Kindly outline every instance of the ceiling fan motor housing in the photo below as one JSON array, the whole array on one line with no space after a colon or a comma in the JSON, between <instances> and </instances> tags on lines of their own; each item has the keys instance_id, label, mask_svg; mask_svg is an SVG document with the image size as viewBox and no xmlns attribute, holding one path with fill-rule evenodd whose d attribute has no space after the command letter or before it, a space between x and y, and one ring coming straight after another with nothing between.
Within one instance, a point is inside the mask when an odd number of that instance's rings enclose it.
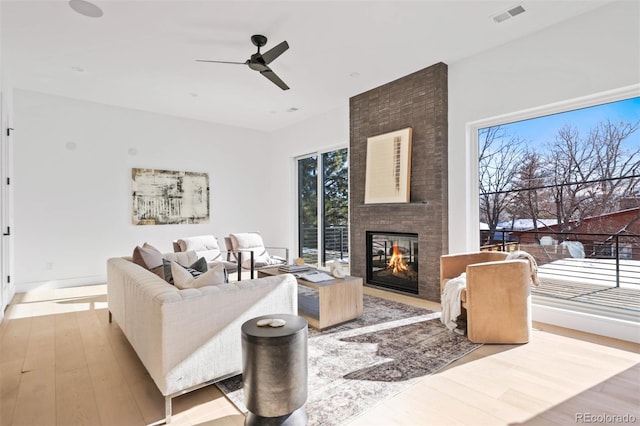
<instances>
[{"instance_id":1,"label":"ceiling fan motor housing","mask_svg":"<svg viewBox=\"0 0 640 426\"><path fill-rule=\"evenodd\" d=\"M261 54L260 53L256 53L251 55L251 58L247 61L247 65L253 70L258 71L264 71L268 69L269 69L266 64Z\"/></svg>"},{"instance_id":2,"label":"ceiling fan motor housing","mask_svg":"<svg viewBox=\"0 0 640 426\"><path fill-rule=\"evenodd\" d=\"M252 43L259 48L265 45L266 45L267 41L267 37L266 37L262 35L252 35L251 38Z\"/></svg>"}]
</instances>

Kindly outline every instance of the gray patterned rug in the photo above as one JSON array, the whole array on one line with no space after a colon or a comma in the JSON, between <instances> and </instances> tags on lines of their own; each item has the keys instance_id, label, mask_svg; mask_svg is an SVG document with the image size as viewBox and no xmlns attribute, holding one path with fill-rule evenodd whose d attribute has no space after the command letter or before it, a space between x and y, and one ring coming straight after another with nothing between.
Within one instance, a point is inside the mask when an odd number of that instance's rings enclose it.
<instances>
[{"instance_id":1,"label":"gray patterned rug","mask_svg":"<svg viewBox=\"0 0 640 426\"><path fill-rule=\"evenodd\" d=\"M364 315L358 319L320 332L310 328L308 344L308 398L305 406L309 419L309 426L329 426L343 424L378 403L400 392L425 376L437 371L481 346L470 342L465 336L461 336L446 329L439 320L440 313L371 296L364 295ZM217 383L221 391L243 412L247 411L243 403L242 375Z\"/></svg>"}]
</instances>

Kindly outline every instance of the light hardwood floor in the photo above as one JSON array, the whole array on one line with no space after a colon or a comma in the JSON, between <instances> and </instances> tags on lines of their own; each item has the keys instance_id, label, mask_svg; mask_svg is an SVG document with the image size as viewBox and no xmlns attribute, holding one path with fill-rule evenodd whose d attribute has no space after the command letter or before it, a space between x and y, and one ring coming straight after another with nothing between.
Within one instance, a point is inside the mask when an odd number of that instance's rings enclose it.
<instances>
[{"instance_id":1,"label":"light hardwood floor","mask_svg":"<svg viewBox=\"0 0 640 426\"><path fill-rule=\"evenodd\" d=\"M526 345L486 345L434 375L427 377L407 390L371 408L348 425L554 425L579 424L576 415L634 415L636 424L640 424L640 345L535 323L532 340ZM20 293L7 310L0 331L0 425L145 425L163 418L164 400L116 324L109 324L106 306L106 285ZM173 423L179 425L243 425L244 418L213 385L174 399ZM438 304L382 291L366 288L364 292L436 310L440 309Z\"/></svg>"}]
</instances>

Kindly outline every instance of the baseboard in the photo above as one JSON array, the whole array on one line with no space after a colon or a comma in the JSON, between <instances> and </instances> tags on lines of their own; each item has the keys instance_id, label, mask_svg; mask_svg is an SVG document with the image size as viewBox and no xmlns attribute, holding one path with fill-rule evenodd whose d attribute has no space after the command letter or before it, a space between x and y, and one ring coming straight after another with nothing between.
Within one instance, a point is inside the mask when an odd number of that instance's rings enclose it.
<instances>
[{"instance_id":1,"label":"baseboard","mask_svg":"<svg viewBox=\"0 0 640 426\"><path fill-rule=\"evenodd\" d=\"M62 279L23 283L16 283L16 293L22 293L42 289L55 289L90 285L105 284L106 282L106 275L97 275L93 276L90 276Z\"/></svg>"},{"instance_id":2,"label":"baseboard","mask_svg":"<svg viewBox=\"0 0 640 426\"><path fill-rule=\"evenodd\" d=\"M537 299L532 306L532 316L534 321L609 337L640 344L640 313L612 311L605 308L601 309L597 307L580 305L551 300Z\"/></svg>"}]
</instances>

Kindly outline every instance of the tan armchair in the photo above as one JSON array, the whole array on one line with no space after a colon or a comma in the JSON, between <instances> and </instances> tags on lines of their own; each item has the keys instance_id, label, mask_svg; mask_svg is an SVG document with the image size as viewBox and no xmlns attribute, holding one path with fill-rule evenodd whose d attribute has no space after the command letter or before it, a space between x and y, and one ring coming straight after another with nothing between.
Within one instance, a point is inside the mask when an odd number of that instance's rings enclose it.
<instances>
[{"instance_id":1,"label":"tan armchair","mask_svg":"<svg viewBox=\"0 0 640 426\"><path fill-rule=\"evenodd\" d=\"M448 280L458 277L466 271L466 289L462 290L461 297L463 316L466 309L467 327L467 334L470 341L478 343L516 344L529 342L531 326L530 271L529 261L523 259L505 260L509 254L502 252L478 252L472 253L443 255L440 259L440 278L441 294Z\"/></svg>"}]
</instances>

